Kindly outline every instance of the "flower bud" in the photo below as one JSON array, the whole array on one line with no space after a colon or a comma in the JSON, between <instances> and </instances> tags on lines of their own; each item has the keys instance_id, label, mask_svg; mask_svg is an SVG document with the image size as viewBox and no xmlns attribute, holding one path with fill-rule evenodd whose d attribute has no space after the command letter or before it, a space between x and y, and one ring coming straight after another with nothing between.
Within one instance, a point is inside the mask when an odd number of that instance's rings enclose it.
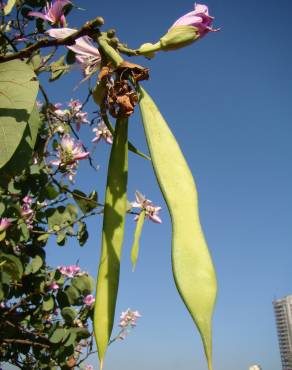
<instances>
[{"instance_id":1,"label":"flower bud","mask_svg":"<svg viewBox=\"0 0 292 370\"><path fill-rule=\"evenodd\" d=\"M160 39L161 49L165 51L173 50L181 48L190 44L197 40L200 36L197 28L192 26L183 25L181 26L177 26L172 28Z\"/></svg>"}]
</instances>

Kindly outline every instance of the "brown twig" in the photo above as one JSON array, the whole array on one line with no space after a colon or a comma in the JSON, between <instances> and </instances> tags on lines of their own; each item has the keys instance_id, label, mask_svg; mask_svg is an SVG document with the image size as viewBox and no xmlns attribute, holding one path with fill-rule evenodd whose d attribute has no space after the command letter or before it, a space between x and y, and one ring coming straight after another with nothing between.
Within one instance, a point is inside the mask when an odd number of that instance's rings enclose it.
<instances>
[{"instance_id":1,"label":"brown twig","mask_svg":"<svg viewBox=\"0 0 292 370\"><path fill-rule=\"evenodd\" d=\"M10 339L6 338L8 339L1 339L1 342L9 344L9 343L13 343L25 344L37 347L37 346L39 347L46 348L50 348L50 346L46 344L43 344L38 342L34 342L29 340L23 339Z\"/></svg>"},{"instance_id":2,"label":"brown twig","mask_svg":"<svg viewBox=\"0 0 292 370\"><path fill-rule=\"evenodd\" d=\"M83 36L91 36L99 34L99 29L95 27L103 25L103 20L100 16L94 19L94 20L86 22L80 29L71 35L63 39L49 39L45 38L40 40L34 44L27 47L19 51L12 54L0 55L0 63L1 63L16 59L20 59L28 57L34 52L42 48L52 47L53 46L70 45L74 44L75 40Z\"/></svg>"}]
</instances>

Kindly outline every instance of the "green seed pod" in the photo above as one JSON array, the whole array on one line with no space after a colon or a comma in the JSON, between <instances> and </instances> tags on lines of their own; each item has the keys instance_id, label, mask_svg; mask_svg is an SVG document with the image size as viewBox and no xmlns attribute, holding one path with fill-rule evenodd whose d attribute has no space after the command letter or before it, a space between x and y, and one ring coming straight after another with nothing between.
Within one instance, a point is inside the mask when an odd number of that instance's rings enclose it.
<instances>
[{"instance_id":1,"label":"green seed pod","mask_svg":"<svg viewBox=\"0 0 292 370\"><path fill-rule=\"evenodd\" d=\"M128 162L128 142L127 138L128 130L128 118L122 118L117 120L114 138L109 162L105 200L103 224L102 237L102 247L96 289L96 298L94 310L94 331L100 363L100 369L102 369L104 358L110 338L113 326L119 281L120 262L124 233L124 229L127 205L127 198L126 194L127 188Z\"/></svg>"},{"instance_id":2,"label":"green seed pod","mask_svg":"<svg viewBox=\"0 0 292 370\"><path fill-rule=\"evenodd\" d=\"M212 315L216 297L217 286L215 273L212 262L201 227L199 218L197 192L193 177L182 153L173 135L155 104L145 90L140 87L140 108L146 136L155 174L170 213L172 224L172 265L175 282L180 295L192 317L201 335L209 368L212 370L212 340L211 327Z\"/></svg>"}]
</instances>

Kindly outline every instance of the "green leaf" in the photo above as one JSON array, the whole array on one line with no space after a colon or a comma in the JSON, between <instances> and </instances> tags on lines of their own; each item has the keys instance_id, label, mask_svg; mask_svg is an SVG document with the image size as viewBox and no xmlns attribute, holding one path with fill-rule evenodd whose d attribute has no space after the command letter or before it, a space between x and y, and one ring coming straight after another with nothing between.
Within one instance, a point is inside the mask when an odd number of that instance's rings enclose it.
<instances>
[{"instance_id":1,"label":"green leaf","mask_svg":"<svg viewBox=\"0 0 292 370\"><path fill-rule=\"evenodd\" d=\"M128 118L121 118L117 120L114 140L111 151L108 170L104 212L102 236L102 247L98 274L94 312L94 332L97 345L99 358L101 363L101 368L111 335L114 319L116 302L119 282L120 260L124 235L124 229L126 213L127 201L128 154L128 144L127 140L128 130Z\"/></svg>"},{"instance_id":2,"label":"green leaf","mask_svg":"<svg viewBox=\"0 0 292 370\"><path fill-rule=\"evenodd\" d=\"M55 62L53 62L50 66L51 72L51 76L49 79L50 81L54 81L58 79L63 75L68 72L70 68L69 66L65 64L65 56L61 56L61 58Z\"/></svg>"},{"instance_id":3,"label":"green leaf","mask_svg":"<svg viewBox=\"0 0 292 370\"><path fill-rule=\"evenodd\" d=\"M70 286L65 289L65 293L68 299L69 303L73 305L77 304L80 298L80 293L74 286Z\"/></svg>"},{"instance_id":4,"label":"green leaf","mask_svg":"<svg viewBox=\"0 0 292 370\"><path fill-rule=\"evenodd\" d=\"M81 339L85 339L89 337L90 337L91 334L90 333L88 329L86 328L76 328L75 331L76 329L77 336L79 340Z\"/></svg>"},{"instance_id":5,"label":"green leaf","mask_svg":"<svg viewBox=\"0 0 292 370\"><path fill-rule=\"evenodd\" d=\"M58 245L63 246L65 245L66 241L66 233L62 232L58 234L57 239L57 241L56 239Z\"/></svg>"},{"instance_id":6,"label":"green leaf","mask_svg":"<svg viewBox=\"0 0 292 370\"><path fill-rule=\"evenodd\" d=\"M17 257L13 255L0 252L0 275L2 271L3 272L7 274L11 279L11 280L15 280L17 281L21 279L23 274L23 266L21 260Z\"/></svg>"},{"instance_id":7,"label":"green leaf","mask_svg":"<svg viewBox=\"0 0 292 370\"><path fill-rule=\"evenodd\" d=\"M51 295L50 297L45 297L43 301L42 308L45 311L52 311L54 309L55 303L54 299Z\"/></svg>"},{"instance_id":8,"label":"green leaf","mask_svg":"<svg viewBox=\"0 0 292 370\"><path fill-rule=\"evenodd\" d=\"M54 344L60 343L67 339L69 334L68 330L67 330L63 328L57 328L52 334L49 338L49 341Z\"/></svg>"},{"instance_id":9,"label":"green leaf","mask_svg":"<svg viewBox=\"0 0 292 370\"><path fill-rule=\"evenodd\" d=\"M75 189L72 194L74 199L79 207L80 207L81 211L85 214L96 208L98 206L97 199L97 194L95 191L89 196L79 190Z\"/></svg>"},{"instance_id":10,"label":"green leaf","mask_svg":"<svg viewBox=\"0 0 292 370\"><path fill-rule=\"evenodd\" d=\"M74 320L77 317L78 313L74 308L70 307L64 307L61 312L62 316L67 323L71 324Z\"/></svg>"},{"instance_id":11,"label":"green leaf","mask_svg":"<svg viewBox=\"0 0 292 370\"><path fill-rule=\"evenodd\" d=\"M48 222L48 225L50 230L59 231L60 229L69 225L75 221L78 215L78 212L77 207L69 203L66 207L62 206L60 206L56 208L49 208L46 210L46 214Z\"/></svg>"},{"instance_id":12,"label":"green leaf","mask_svg":"<svg viewBox=\"0 0 292 370\"><path fill-rule=\"evenodd\" d=\"M4 8L4 15L9 15L11 12L14 6L15 6L16 0L8 0L8 1Z\"/></svg>"},{"instance_id":13,"label":"green leaf","mask_svg":"<svg viewBox=\"0 0 292 370\"><path fill-rule=\"evenodd\" d=\"M3 241L6 237L6 231L4 230L0 232L0 241Z\"/></svg>"},{"instance_id":14,"label":"green leaf","mask_svg":"<svg viewBox=\"0 0 292 370\"><path fill-rule=\"evenodd\" d=\"M145 211L142 211L139 216L138 218L136 227L134 235L134 239L131 252L131 262L132 260L133 272L135 269L138 257L139 249L139 243L143 226L145 218Z\"/></svg>"},{"instance_id":15,"label":"green leaf","mask_svg":"<svg viewBox=\"0 0 292 370\"><path fill-rule=\"evenodd\" d=\"M5 206L4 203L0 203L0 217L1 217L5 210Z\"/></svg>"},{"instance_id":16,"label":"green leaf","mask_svg":"<svg viewBox=\"0 0 292 370\"><path fill-rule=\"evenodd\" d=\"M90 294L93 290L95 286L95 283L92 277L87 275L83 275L75 277L72 280L72 286L73 286L79 290L82 295L86 295Z\"/></svg>"},{"instance_id":17,"label":"green leaf","mask_svg":"<svg viewBox=\"0 0 292 370\"><path fill-rule=\"evenodd\" d=\"M31 132L31 128L34 124L29 125L29 121L31 113L34 107L38 89L38 83L35 75L30 66L19 60L15 60L0 64L0 169L9 162L24 139L22 146L26 147L25 142L31 150L35 134Z\"/></svg>"},{"instance_id":18,"label":"green leaf","mask_svg":"<svg viewBox=\"0 0 292 370\"><path fill-rule=\"evenodd\" d=\"M30 237L30 233L28 228L26 224L23 221L19 226L19 228L21 232L22 236L22 240L27 241L28 241Z\"/></svg>"},{"instance_id":19,"label":"green leaf","mask_svg":"<svg viewBox=\"0 0 292 370\"><path fill-rule=\"evenodd\" d=\"M83 246L86 242L88 238L89 234L88 233L86 224L84 222L80 222L80 221L76 224L78 224L78 231L77 238L79 242L80 246Z\"/></svg>"},{"instance_id":20,"label":"green leaf","mask_svg":"<svg viewBox=\"0 0 292 370\"><path fill-rule=\"evenodd\" d=\"M32 259L30 263L32 267L32 273L36 273L43 265L43 259L38 255L37 255L33 258Z\"/></svg>"},{"instance_id":21,"label":"green leaf","mask_svg":"<svg viewBox=\"0 0 292 370\"><path fill-rule=\"evenodd\" d=\"M50 236L50 234L48 233L43 233L45 234L41 234L37 239L39 241L47 241Z\"/></svg>"},{"instance_id":22,"label":"green leaf","mask_svg":"<svg viewBox=\"0 0 292 370\"><path fill-rule=\"evenodd\" d=\"M172 265L175 282L180 295L198 328L201 335L209 368L212 369L212 335L211 324L217 289L216 277L213 265L199 220L198 199L195 182L181 150L167 124L150 96L140 86L140 106L145 132L155 174L170 213L173 229L172 252Z\"/></svg>"},{"instance_id":23,"label":"green leaf","mask_svg":"<svg viewBox=\"0 0 292 370\"><path fill-rule=\"evenodd\" d=\"M77 340L77 334L75 330L74 332L72 328L70 331L70 333L67 340L64 342L64 346L67 347L71 346L71 345L75 344L76 338Z\"/></svg>"},{"instance_id":24,"label":"green leaf","mask_svg":"<svg viewBox=\"0 0 292 370\"><path fill-rule=\"evenodd\" d=\"M49 185L45 186L44 191L45 197L50 200L54 200L55 199L59 196L59 192L56 189L52 184L47 184Z\"/></svg>"}]
</instances>

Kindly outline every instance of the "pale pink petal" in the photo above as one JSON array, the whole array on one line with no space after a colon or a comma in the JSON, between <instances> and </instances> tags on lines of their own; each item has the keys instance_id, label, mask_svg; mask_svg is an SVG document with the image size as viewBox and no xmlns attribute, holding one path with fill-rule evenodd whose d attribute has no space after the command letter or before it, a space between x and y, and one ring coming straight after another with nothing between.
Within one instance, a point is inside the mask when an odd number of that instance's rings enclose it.
<instances>
[{"instance_id":1,"label":"pale pink petal","mask_svg":"<svg viewBox=\"0 0 292 370\"><path fill-rule=\"evenodd\" d=\"M77 54L79 54L82 56L93 56L99 58L100 58L100 54L98 49L92 45L91 41L90 43L91 38L87 36L83 36L75 40L75 45L69 46L67 47L71 50Z\"/></svg>"},{"instance_id":2,"label":"pale pink petal","mask_svg":"<svg viewBox=\"0 0 292 370\"><path fill-rule=\"evenodd\" d=\"M51 7L48 12L48 16L52 19L54 19L54 23L60 22L59 21L63 14L64 17L64 7L69 4L72 3L68 0L56 0Z\"/></svg>"},{"instance_id":3,"label":"pale pink petal","mask_svg":"<svg viewBox=\"0 0 292 370\"><path fill-rule=\"evenodd\" d=\"M56 29L58 28L53 28L45 32L52 37L58 39L63 39L71 35L77 31L77 29L66 28L62 28Z\"/></svg>"},{"instance_id":4,"label":"pale pink petal","mask_svg":"<svg viewBox=\"0 0 292 370\"><path fill-rule=\"evenodd\" d=\"M90 152L82 152L80 153L75 155L74 158L76 160L82 160L88 158L90 154Z\"/></svg>"},{"instance_id":5,"label":"pale pink petal","mask_svg":"<svg viewBox=\"0 0 292 370\"><path fill-rule=\"evenodd\" d=\"M153 222L161 224L162 222L161 218L157 215L155 214L151 215L149 215L149 220L150 218Z\"/></svg>"},{"instance_id":6,"label":"pale pink petal","mask_svg":"<svg viewBox=\"0 0 292 370\"><path fill-rule=\"evenodd\" d=\"M51 21L51 20L46 14L39 12L29 12L28 15L29 16L35 17L43 19L47 21Z\"/></svg>"},{"instance_id":7,"label":"pale pink petal","mask_svg":"<svg viewBox=\"0 0 292 370\"><path fill-rule=\"evenodd\" d=\"M137 203L143 204L142 203L146 200L145 196L144 196L138 191L136 191L135 194L136 199Z\"/></svg>"}]
</instances>

